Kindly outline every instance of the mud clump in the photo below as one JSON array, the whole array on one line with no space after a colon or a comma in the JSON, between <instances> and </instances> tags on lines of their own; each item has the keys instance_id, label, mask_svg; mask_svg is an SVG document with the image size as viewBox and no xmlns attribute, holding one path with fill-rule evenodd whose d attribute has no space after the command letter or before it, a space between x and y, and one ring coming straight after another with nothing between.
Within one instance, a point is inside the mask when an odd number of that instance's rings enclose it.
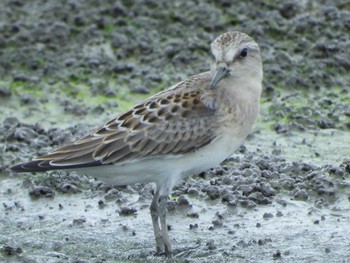
<instances>
[{"instance_id":1,"label":"mud clump","mask_svg":"<svg viewBox=\"0 0 350 263\"><path fill-rule=\"evenodd\" d=\"M120 211L119 212L120 215L126 216L135 215L137 211L137 209L132 207L121 207Z\"/></svg>"},{"instance_id":2,"label":"mud clump","mask_svg":"<svg viewBox=\"0 0 350 263\"><path fill-rule=\"evenodd\" d=\"M24 252L23 251L21 248L17 247L17 248L10 246L3 246L0 250L2 254L3 254L8 257L18 255Z\"/></svg>"},{"instance_id":3,"label":"mud clump","mask_svg":"<svg viewBox=\"0 0 350 263\"><path fill-rule=\"evenodd\" d=\"M29 191L29 195L34 198L46 197L47 198L53 198L55 195L54 191L50 188L45 186L33 186Z\"/></svg>"}]
</instances>

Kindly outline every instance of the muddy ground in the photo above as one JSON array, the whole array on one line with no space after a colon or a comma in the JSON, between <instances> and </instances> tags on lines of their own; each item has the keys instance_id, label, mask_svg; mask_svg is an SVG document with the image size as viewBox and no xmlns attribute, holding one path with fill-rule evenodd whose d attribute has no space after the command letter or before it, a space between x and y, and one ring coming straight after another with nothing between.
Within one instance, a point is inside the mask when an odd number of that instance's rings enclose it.
<instances>
[{"instance_id":1,"label":"muddy ground","mask_svg":"<svg viewBox=\"0 0 350 263\"><path fill-rule=\"evenodd\" d=\"M220 166L180 182L169 199L168 219L175 255L171 262L350 262L350 52L350 2L345 0L303 1L195 1L79 1L3 0L0 9L0 224L0 262L164 262L165 258L156 256L149 207L152 196L152 185L108 186L94 179L72 173L10 174L6 169L11 165L31 158L83 135L140 100L186 77L208 69L210 61L209 44L217 35L230 30L239 30L250 34L260 44L264 65L264 91L261 103L261 113L253 132L237 152Z\"/></svg>"}]
</instances>

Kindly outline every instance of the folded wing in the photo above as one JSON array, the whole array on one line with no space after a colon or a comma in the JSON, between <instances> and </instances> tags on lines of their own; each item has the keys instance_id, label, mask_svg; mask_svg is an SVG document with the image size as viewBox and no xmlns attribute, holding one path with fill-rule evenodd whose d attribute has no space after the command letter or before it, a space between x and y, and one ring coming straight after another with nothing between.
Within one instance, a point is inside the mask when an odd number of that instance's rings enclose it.
<instances>
[{"instance_id":1,"label":"folded wing","mask_svg":"<svg viewBox=\"0 0 350 263\"><path fill-rule=\"evenodd\" d=\"M216 122L215 109L206 106L202 98L201 90L190 88L196 84L196 78L191 78L168 90L155 95L149 99L137 105L132 109L106 123L86 137L54 150L46 155L38 157L30 162L17 165L11 168L14 171L39 171L61 169L71 169L102 165L126 163L155 158L170 158L182 155L197 150L211 142L215 137Z\"/></svg>"}]
</instances>

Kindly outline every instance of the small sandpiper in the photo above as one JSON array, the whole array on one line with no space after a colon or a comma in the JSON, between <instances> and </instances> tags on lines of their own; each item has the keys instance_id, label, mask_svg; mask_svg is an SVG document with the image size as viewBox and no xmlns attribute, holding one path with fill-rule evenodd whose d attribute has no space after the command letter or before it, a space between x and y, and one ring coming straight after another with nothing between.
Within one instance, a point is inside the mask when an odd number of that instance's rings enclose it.
<instances>
[{"instance_id":1,"label":"small sandpiper","mask_svg":"<svg viewBox=\"0 0 350 263\"><path fill-rule=\"evenodd\" d=\"M259 48L256 42L244 32L228 32L217 37L211 44L211 51L214 58L211 65L211 70L192 76L141 102L124 113L114 118L88 135L67 145L54 150L43 156L37 157L31 161L13 166L11 170L17 172L36 172L52 170L74 170L85 174L94 176L102 181L117 185L153 182L157 185L150 208L156 244L157 253L172 256L172 249L166 221L166 212L168 196L174 186L181 178L204 171L219 164L232 154L249 133L258 115L263 75Z\"/></svg>"}]
</instances>

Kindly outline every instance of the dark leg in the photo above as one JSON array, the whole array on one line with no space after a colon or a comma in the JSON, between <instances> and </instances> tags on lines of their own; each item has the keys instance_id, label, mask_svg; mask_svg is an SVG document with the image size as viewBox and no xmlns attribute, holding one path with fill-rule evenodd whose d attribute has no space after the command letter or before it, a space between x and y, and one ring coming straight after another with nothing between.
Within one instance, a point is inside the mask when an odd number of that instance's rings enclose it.
<instances>
[{"instance_id":1,"label":"dark leg","mask_svg":"<svg viewBox=\"0 0 350 263\"><path fill-rule=\"evenodd\" d=\"M162 233L159 224L159 191L156 191L151 204L150 209L152 219L153 227L156 243L157 254L161 254L164 250L164 244L162 236Z\"/></svg>"},{"instance_id":2,"label":"dark leg","mask_svg":"<svg viewBox=\"0 0 350 263\"><path fill-rule=\"evenodd\" d=\"M172 256L172 251L171 244L168 232L168 226L167 228L166 218L167 204L168 196L160 196L159 199L159 204L158 208L160 221L161 229L161 234L163 242L164 248L165 256L170 257Z\"/></svg>"}]
</instances>

